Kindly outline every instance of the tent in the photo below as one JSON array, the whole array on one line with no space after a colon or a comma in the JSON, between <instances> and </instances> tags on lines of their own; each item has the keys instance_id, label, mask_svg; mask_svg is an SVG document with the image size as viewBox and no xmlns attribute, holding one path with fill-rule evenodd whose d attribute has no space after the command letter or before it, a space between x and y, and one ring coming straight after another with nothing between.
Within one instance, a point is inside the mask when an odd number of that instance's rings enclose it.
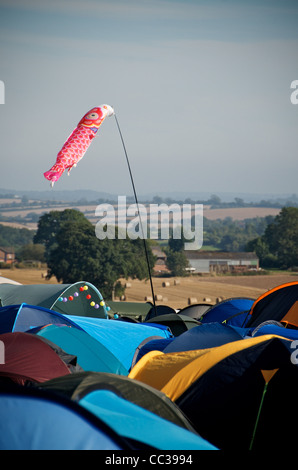
<instances>
[{"instance_id":1,"label":"tent","mask_svg":"<svg viewBox=\"0 0 298 470\"><path fill-rule=\"evenodd\" d=\"M8 380L23 385L29 382L42 382L58 376L66 375L83 369L78 366L76 357L67 353L57 346L44 339L32 334L19 332L0 334L0 340L4 346L4 363L0 363L0 377L2 382Z\"/></svg>"},{"instance_id":2,"label":"tent","mask_svg":"<svg viewBox=\"0 0 298 470\"><path fill-rule=\"evenodd\" d=\"M274 320L279 321L296 328L298 327L298 283L296 280L295 282L287 283L280 285L266 292L257 299L251 307L248 320L245 327L255 327L267 320Z\"/></svg>"},{"instance_id":3,"label":"tent","mask_svg":"<svg viewBox=\"0 0 298 470\"><path fill-rule=\"evenodd\" d=\"M144 340L136 350L132 363L132 367L147 353L154 350L161 351L165 353L201 349L219 346L226 343L239 340L246 334L246 330L236 329L228 325L223 325L219 323L211 323L198 326L186 331L177 337L166 339L156 338Z\"/></svg>"},{"instance_id":4,"label":"tent","mask_svg":"<svg viewBox=\"0 0 298 470\"><path fill-rule=\"evenodd\" d=\"M189 449L212 450L216 448L207 442L194 432L180 411L169 399L159 392L155 391L149 387L124 377L116 377L110 374L76 374L76 377L54 380L49 382L52 390L58 387L59 393L63 390L63 384L70 394L70 381L75 385L72 394L72 398L102 420L121 436L132 441L137 440L148 446L163 450ZM77 382L78 375L82 378L82 382ZM171 421L163 416L171 416ZM42 387L48 387L46 383ZM152 411L153 408L158 414Z\"/></svg>"},{"instance_id":5,"label":"tent","mask_svg":"<svg viewBox=\"0 0 298 470\"><path fill-rule=\"evenodd\" d=\"M253 449L277 448L280 444L281 434L283 442L287 442L287 446L295 444L295 429L298 410L296 405L298 381L298 372L297 365L291 362L291 341L274 335L266 335L233 342L211 349L165 354L161 352L153 351L142 358L131 371L129 377L142 381L164 392L175 402L191 421L200 435L220 449L236 450L248 450L253 443ZM263 406L264 390L268 391Z\"/></svg>"},{"instance_id":6,"label":"tent","mask_svg":"<svg viewBox=\"0 0 298 470\"><path fill-rule=\"evenodd\" d=\"M173 308L166 305L157 305L154 307L153 305L152 307L147 314L144 320L144 321L151 320L156 317L162 315L176 313L176 312Z\"/></svg>"},{"instance_id":7,"label":"tent","mask_svg":"<svg viewBox=\"0 0 298 470\"><path fill-rule=\"evenodd\" d=\"M7 284L7 283L16 285L20 285L22 284L18 282L2 276L0 276L0 284L4 283Z\"/></svg>"},{"instance_id":8,"label":"tent","mask_svg":"<svg viewBox=\"0 0 298 470\"><path fill-rule=\"evenodd\" d=\"M217 450L214 446L198 435L182 428L122 398L110 390L98 390L91 392L79 401L79 404L93 413L111 427L116 432L126 439L137 439L147 445L162 450Z\"/></svg>"},{"instance_id":9,"label":"tent","mask_svg":"<svg viewBox=\"0 0 298 470\"><path fill-rule=\"evenodd\" d=\"M180 314L187 315L199 321L204 314L213 304L203 303L198 303L196 304L192 304L188 306L185 307L179 311Z\"/></svg>"},{"instance_id":10,"label":"tent","mask_svg":"<svg viewBox=\"0 0 298 470\"><path fill-rule=\"evenodd\" d=\"M174 336L178 336L184 332L190 329L199 325L199 322L189 316L178 313L171 313L169 314L159 315L152 318L143 323L149 323L160 324L165 325L169 327Z\"/></svg>"},{"instance_id":11,"label":"tent","mask_svg":"<svg viewBox=\"0 0 298 470\"><path fill-rule=\"evenodd\" d=\"M209 308L203 315L199 320L203 323L219 322L220 323L224 322L228 324L240 327L244 327L250 310L255 300L250 298L233 298L224 300Z\"/></svg>"},{"instance_id":12,"label":"tent","mask_svg":"<svg viewBox=\"0 0 298 470\"><path fill-rule=\"evenodd\" d=\"M25 332L31 329L50 324L54 324L65 325L80 328L70 318L52 310L49 310L45 308L23 303L20 305L12 305L0 308L0 334L11 332Z\"/></svg>"},{"instance_id":13,"label":"tent","mask_svg":"<svg viewBox=\"0 0 298 470\"><path fill-rule=\"evenodd\" d=\"M140 323L120 322L113 320L108 320L93 318L74 316L68 317L72 320L86 332L102 344L113 353L116 358L121 361L124 367L128 370L130 369L133 357L136 349L143 340L148 337L157 335L164 338L170 338L172 335L167 326L161 325L152 325L148 323Z\"/></svg>"},{"instance_id":14,"label":"tent","mask_svg":"<svg viewBox=\"0 0 298 470\"><path fill-rule=\"evenodd\" d=\"M271 334L283 337L294 341L298 340L298 331L297 329L287 328L281 323L273 321L267 321L259 325L253 330L249 332L252 337Z\"/></svg>"},{"instance_id":15,"label":"tent","mask_svg":"<svg viewBox=\"0 0 298 470\"><path fill-rule=\"evenodd\" d=\"M106 303L109 308L109 314L112 315L124 317L128 317L140 320L144 317L145 318L147 314L152 308L152 302L135 302L119 301L115 301L107 300Z\"/></svg>"},{"instance_id":16,"label":"tent","mask_svg":"<svg viewBox=\"0 0 298 470\"><path fill-rule=\"evenodd\" d=\"M135 367L134 366L140 359L142 357L150 351L156 350L160 351L164 351L165 347L174 340L174 337L170 338L164 338L157 336L153 336L151 337L145 338L138 346L135 351L132 361L131 368Z\"/></svg>"},{"instance_id":17,"label":"tent","mask_svg":"<svg viewBox=\"0 0 298 470\"><path fill-rule=\"evenodd\" d=\"M108 372L123 375L128 375L128 371L114 355L106 347L83 330L67 326L49 325L38 329L36 334L49 340L57 345L69 353L77 356L77 360L81 367L85 370L100 372Z\"/></svg>"},{"instance_id":18,"label":"tent","mask_svg":"<svg viewBox=\"0 0 298 470\"><path fill-rule=\"evenodd\" d=\"M238 330L228 325L223 325L219 323L211 323L209 324L203 324L191 329L177 337L167 345L163 351L165 353L184 351L203 349L219 346L232 342L241 340L242 336Z\"/></svg>"},{"instance_id":19,"label":"tent","mask_svg":"<svg viewBox=\"0 0 298 470\"><path fill-rule=\"evenodd\" d=\"M107 373L102 373L87 371L56 378L39 384L37 388L57 393L77 402L91 392L95 390L111 390L120 397L129 401L181 427L193 432L194 430L189 421L180 410L165 394L146 384L123 376Z\"/></svg>"},{"instance_id":20,"label":"tent","mask_svg":"<svg viewBox=\"0 0 298 470\"><path fill-rule=\"evenodd\" d=\"M0 284L0 306L5 306L25 303L50 309L62 314L71 315L76 315L103 318L107 318L108 315L105 303L101 294L95 286L85 281L81 281L73 284L46 284L24 285Z\"/></svg>"},{"instance_id":21,"label":"tent","mask_svg":"<svg viewBox=\"0 0 298 470\"><path fill-rule=\"evenodd\" d=\"M101 420L81 406L60 396L49 394L44 391L23 387L0 390L0 450L128 450L135 449L134 445L123 439Z\"/></svg>"}]
</instances>

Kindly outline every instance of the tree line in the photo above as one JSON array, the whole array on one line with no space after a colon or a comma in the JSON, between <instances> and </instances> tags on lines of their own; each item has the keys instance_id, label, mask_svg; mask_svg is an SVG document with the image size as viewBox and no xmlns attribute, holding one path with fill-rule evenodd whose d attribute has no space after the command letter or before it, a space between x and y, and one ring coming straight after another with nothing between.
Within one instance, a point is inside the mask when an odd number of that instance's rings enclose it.
<instances>
[{"instance_id":1,"label":"tree line","mask_svg":"<svg viewBox=\"0 0 298 470\"><path fill-rule=\"evenodd\" d=\"M149 273L142 240L120 239L116 236L115 240L100 240L95 236L94 225L77 209L67 209L63 211L52 211L41 216L38 223L37 231L7 227L0 224L0 246L14 246L18 259L33 259L47 262L48 278L54 276L64 283L72 283L82 279L90 281L102 291L103 295L110 297L112 290L117 296L123 293L119 279L128 277L141 279L148 278ZM240 222L229 219L212 221L204 218L204 242L203 249L207 247L222 251L255 251L259 258L261 267L286 269L298 267L298 207L284 207L276 217L270 216L263 218L248 219ZM169 269L175 275L182 275L186 273L187 261L183 250L184 240L169 239L165 249ZM155 258L152 253L150 241L147 240L150 270L154 270Z\"/></svg>"},{"instance_id":2,"label":"tree line","mask_svg":"<svg viewBox=\"0 0 298 470\"><path fill-rule=\"evenodd\" d=\"M247 243L247 251L255 251L259 258L261 266L269 268L292 269L298 269L298 208L294 207L284 207L274 219L266 228L262 235L253 239Z\"/></svg>"},{"instance_id":3,"label":"tree line","mask_svg":"<svg viewBox=\"0 0 298 470\"><path fill-rule=\"evenodd\" d=\"M149 274L147 263L144 254L143 240L119 239L109 239L99 240L95 235L94 226L80 211L73 209L67 209L63 211L51 211L40 218L37 231L32 242L45 245L45 258L48 268L48 278L55 276L59 282L68 283L73 283L79 280L87 280L97 287L105 297L111 298L112 292L120 296L124 290L118 278L146 279ZM154 267L155 259L151 250L148 250L148 258L150 269Z\"/></svg>"},{"instance_id":4,"label":"tree line","mask_svg":"<svg viewBox=\"0 0 298 470\"><path fill-rule=\"evenodd\" d=\"M270 225L274 220L274 216L267 216L263 218L256 217L256 218L235 221L228 217L223 220L219 219L215 220L203 219L203 231L204 247L208 246L215 250L236 252L243 251L247 251L247 244L252 240L262 235L268 225Z\"/></svg>"}]
</instances>

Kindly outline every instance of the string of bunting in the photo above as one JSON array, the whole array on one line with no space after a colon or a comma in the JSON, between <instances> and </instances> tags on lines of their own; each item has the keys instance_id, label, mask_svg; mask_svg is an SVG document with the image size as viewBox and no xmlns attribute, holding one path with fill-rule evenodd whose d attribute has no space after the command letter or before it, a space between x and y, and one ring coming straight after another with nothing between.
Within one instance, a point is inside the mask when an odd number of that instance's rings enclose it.
<instances>
[{"instance_id":1,"label":"string of bunting","mask_svg":"<svg viewBox=\"0 0 298 470\"><path fill-rule=\"evenodd\" d=\"M79 289L80 292L74 292L74 294L67 297L64 297L60 296L58 300L62 302L73 301L74 299L79 297L81 291L81 293L82 293L88 290L88 286L84 285L86 286L81 286ZM90 306L96 308L94 309L98 309L101 306L105 306L105 304L104 300L101 300L98 305L94 300L91 300L90 305ZM92 298L91 294L87 294L86 297L87 300L93 299ZM106 306L107 311L111 310L110 309L110 307Z\"/></svg>"}]
</instances>

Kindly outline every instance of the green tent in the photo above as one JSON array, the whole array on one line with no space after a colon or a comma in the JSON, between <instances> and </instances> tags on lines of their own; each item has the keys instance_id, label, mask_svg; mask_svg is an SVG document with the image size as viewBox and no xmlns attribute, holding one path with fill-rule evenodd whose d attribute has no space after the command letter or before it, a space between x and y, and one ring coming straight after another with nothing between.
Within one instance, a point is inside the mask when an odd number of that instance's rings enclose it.
<instances>
[{"instance_id":1,"label":"green tent","mask_svg":"<svg viewBox=\"0 0 298 470\"><path fill-rule=\"evenodd\" d=\"M0 307L25 303L50 309L62 314L84 316L100 318L108 318L106 305L101 294L95 286L85 281L81 281L73 284L38 284L26 285L0 284Z\"/></svg>"},{"instance_id":2,"label":"green tent","mask_svg":"<svg viewBox=\"0 0 298 470\"><path fill-rule=\"evenodd\" d=\"M86 371L73 374L71 378L63 377L53 379L38 385L39 388L64 395L74 401L78 401L83 398L86 394L96 390L110 390L120 397L125 399L167 420L192 432L196 432L190 422L180 410L165 394L146 384L122 375L100 372Z\"/></svg>"},{"instance_id":3,"label":"green tent","mask_svg":"<svg viewBox=\"0 0 298 470\"><path fill-rule=\"evenodd\" d=\"M149 319L144 323L153 323L162 324L169 327L174 336L178 336L188 330L195 327L200 325L200 322L199 322L193 318L189 317L189 316L178 313L173 313L169 314L159 315Z\"/></svg>"},{"instance_id":4,"label":"green tent","mask_svg":"<svg viewBox=\"0 0 298 470\"><path fill-rule=\"evenodd\" d=\"M124 316L140 320L146 316L153 306L153 304L149 302L135 302L117 301L113 301L107 300L107 304L110 309L109 313L113 315L118 314L116 315Z\"/></svg>"}]
</instances>

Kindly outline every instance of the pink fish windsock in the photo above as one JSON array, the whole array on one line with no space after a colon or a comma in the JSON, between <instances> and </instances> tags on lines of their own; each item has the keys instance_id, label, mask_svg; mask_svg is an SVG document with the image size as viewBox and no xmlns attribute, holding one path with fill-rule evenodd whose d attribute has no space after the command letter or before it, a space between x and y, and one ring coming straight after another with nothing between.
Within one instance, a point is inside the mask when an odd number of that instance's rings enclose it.
<instances>
[{"instance_id":1,"label":"pink fish windsock","mask_svg":"<svg viewBox=\"0 0 298 470\"><path fill-rule=\"evenodd\" d=\"M68 175L72 167L76 166L78 162L82 159L96 133L106 117L114 114L114 111L112 107L108 105L101 105L101 106L93 108L85 114L62 147L57 156L55 164L49 170L44 173L45 178L51 182L51 187L58 180L66 169L68 170Z\"/></svg>"}]
</instances>

